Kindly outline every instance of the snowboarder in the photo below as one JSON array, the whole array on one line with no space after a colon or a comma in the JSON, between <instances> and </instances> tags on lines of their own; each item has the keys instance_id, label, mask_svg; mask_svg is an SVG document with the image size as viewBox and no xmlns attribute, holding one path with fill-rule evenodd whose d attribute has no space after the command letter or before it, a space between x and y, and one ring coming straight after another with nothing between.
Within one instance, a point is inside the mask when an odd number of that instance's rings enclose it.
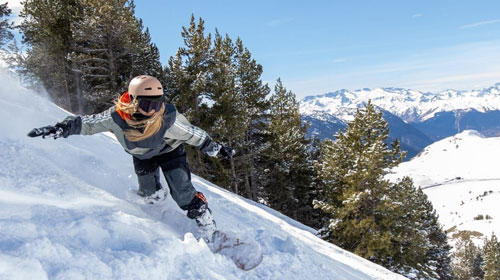
<instances>
[{"instance_id":1,"label":"snowboarder","mask_svg":"<svg viewBox=\"0 0 500 280\"><path fill-rule=\"evenodd\" d=\"M70 116L53 126L48 126L34 129L27 135L31 137L42 136L65 137L78 134L87 135L108 131L113 133L126 152L132 155L135 171L137 175L139 187L137 194L150 203L161 198L162 188L160 181L160 167L169 186L171 195L180 208L187 211L187 217L195 220L203 237L209 239L216 230L216 225L203 193L197 192L193 186L184 145L185 143L197 147L204 153L212 157L221 156L227 159L233 155L234 151L229 147L216 142L203 130L193 125L180 113L176 109L174 105L167 103L163 95L163 88L159 80L152 76L142 75L134 78L129 82L128 90L116 101L116 105L99 114L80 116Z\"/></svg>"}]
</instances>

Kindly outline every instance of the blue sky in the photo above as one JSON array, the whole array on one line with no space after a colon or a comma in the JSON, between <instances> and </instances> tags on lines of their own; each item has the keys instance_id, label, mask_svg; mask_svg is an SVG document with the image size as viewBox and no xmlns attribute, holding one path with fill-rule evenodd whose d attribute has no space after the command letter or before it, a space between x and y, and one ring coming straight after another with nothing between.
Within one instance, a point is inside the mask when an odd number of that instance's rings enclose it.
<instances>
[{"instance_id":1,"label":"blue sky","mask_svg":"<svg viewBox=\"0 0 500 280\"><path fill-rule=\"evenodd\" d=\"M351 89L383 87L402 87L428 91L435 91L448 88L467 89L490 86L500 81L500 0L481 1L439 0L427 1L293 1L270 0L266 1L186 0L182 1L136 0L136 13L150 29L154 41L159 47L164 62L182 45L181 26L187 26L191 15L205 19L207 32L213 33L216 27L223 34L227 33L233 38L240 37L253 56L264 67L263 80L272 84L279 76L287 88L301 98L307 95L319 94L343 88Z\"/></svg>"},{"instance_id":2,"label":"blue sky","mask_svg":"<svg viewBox=\"0 0 500 280\"><path fill-rule=\"evenodd\" d=\"M448 88L468 89L492 86L500 80L500 1L496 0L421 0L417 1L375 0L330 1L260 0L239 1L235 0L136 0L136 14L150 30L153 41L159 47L163 64L182 46L181 27L188 26L191 14L204 19L207 33L214 33L215 27L223 34L228 33L233 39L240 37L253 56L264 67L263 80L272 86L279 76L285 86L300 98L310 95L320 94L344 88L351 89L386 87L401 87L427 91L436 91ZM8 1L15 5L18 1Z\"/></svg>"}]
</instances>

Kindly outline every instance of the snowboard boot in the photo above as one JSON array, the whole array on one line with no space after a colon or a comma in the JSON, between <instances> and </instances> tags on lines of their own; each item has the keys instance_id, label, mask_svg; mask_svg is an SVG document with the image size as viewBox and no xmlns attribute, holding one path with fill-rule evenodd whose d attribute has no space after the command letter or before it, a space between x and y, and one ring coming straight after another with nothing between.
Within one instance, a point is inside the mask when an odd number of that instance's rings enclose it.
<instances>
[{"instance_id":1,"label":"snowboard boot","mask_svg":"<svg viewBox=\"0 0 500 280\"><path fill-rule=\"evenodd\" d=\"M198 227L198 237L204 239L207 243L212 242L214 234L217 230L216 224L214 220L205 198L202 193L198 192L193 200L195 202L192 209L188 210L187 215L189 218L194 219Z\"/></svg>"}]
</instances>

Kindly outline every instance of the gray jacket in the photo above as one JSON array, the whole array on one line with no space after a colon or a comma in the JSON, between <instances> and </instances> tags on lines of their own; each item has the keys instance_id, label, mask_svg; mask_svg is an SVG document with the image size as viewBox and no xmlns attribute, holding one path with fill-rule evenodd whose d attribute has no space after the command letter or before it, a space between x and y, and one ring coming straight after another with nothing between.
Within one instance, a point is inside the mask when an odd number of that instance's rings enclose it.
<instances>
[{"instance_id":1,"label":"gray jacket","mask_svg":"<svg viewBox=\"0 0 500 280\"><path fill-rule=\"evenodd\" d=\"M173 104L166 104L166 109L163 118L163 122L161 127L157 133L146 139L137 142L133 142L126 139L123 130L132 129L120 116L114 106L101 113L92 115L67 117L63 122L70 126L70 134L92 135L97 133L109 131L113 133L126 152L139 159L147 159L163 153L167 153L175 149L182 144L186 143L193 146L199 147L202 152L211 156L216 156L220 149L220 145L214 142L208 134L203 130L193 125L181 114L177 110Z\"/></svg>"}]
</instances>

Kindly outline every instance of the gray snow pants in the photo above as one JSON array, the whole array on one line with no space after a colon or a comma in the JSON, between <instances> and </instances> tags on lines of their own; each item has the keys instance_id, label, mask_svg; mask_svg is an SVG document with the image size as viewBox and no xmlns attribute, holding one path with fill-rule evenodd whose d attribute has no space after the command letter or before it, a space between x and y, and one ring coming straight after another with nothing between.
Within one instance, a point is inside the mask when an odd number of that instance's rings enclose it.
<instances>
[{"instance_id":1,"label":"gray snow pants","mask_svg":"<svg viewBox=\"0 0 500 280\"><path fill-rule=\"evenodd\" d=\"M138 178L139 189L145 196L149 196L153 194L162 187L160 183L160 167L169 186L171 196L181 209L188 211L195 197L196 191L191 181L191 175L188 164L187 157L184 145L181 145L173 151L155 156L149 159L141 160L133 156L134 168Z\"/></svg>"}]
</instances>

